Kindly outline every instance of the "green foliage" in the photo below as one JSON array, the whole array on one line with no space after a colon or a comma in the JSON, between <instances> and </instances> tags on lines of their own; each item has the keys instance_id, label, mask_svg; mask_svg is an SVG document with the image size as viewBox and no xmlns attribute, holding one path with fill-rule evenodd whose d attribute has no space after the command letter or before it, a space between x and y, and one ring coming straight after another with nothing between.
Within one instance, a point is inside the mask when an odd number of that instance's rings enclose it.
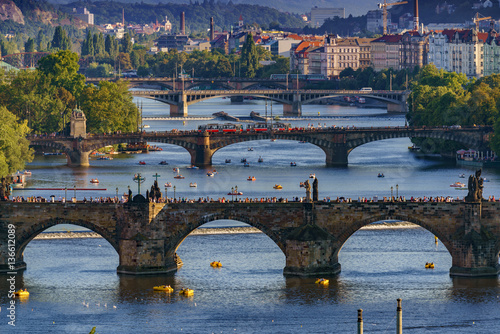
<instances>
[{"instance_id":1,"label":"green foliage","mask_svg":"<svg viewBox=\"0 0 500 334\"><path fill-rule=\"evenodd\" d=\"M25 44L25 52L35 52L35 40L30 37Z\"/></svg>"},{"instance_id":2,"label":"green foliage","mask_svg":"<svg viewBox=\"0 0 500 334\"><path fill-rule=\"evenodd\" d=\"M82 75L77 73L79 69L78 62L79 58L78 54L66 50L48 55L40 60L38 70L44 74L51 82L53 86L62 87L76 96L83 88L85 81L85 77Z\"/></svg>"},{"instance_id":3,"label":"green foliage","mask_svg":"<svg viewBox=\"0 0 500 334\"><path fill-rule=\"evenodd\" d=\"M33 150L29 148L29 142L26 138L26 135L30 132L26 121L20 121L15 115L8 111L5 106L0 106L0 124L2 124L0 132L0 177L5 177L15 172L24 168L26 162L31 162L33 158Z\"/></svg>"},{"instance_id":4,"label":"green foliage","mask_svg":"<svg viewBox=\"0 0 500 334\"><path fill-rule=\"evenodd\" d=\"M132 97L129 93L126 81L119 80L117 83L104 81L99 83L98 87L91 85L87 85L83 91L81 97L82 102L81 105L82 110L86 110L85 114L87 118L87 131L95 133L113 132L119 130L126 132L132 132L137 130L137 121L138 111L136 106L132 101Z\"/></svg>"},{"instance_id":5,"label":"green foliage","mask_svg":"<svg viewBox=\"0 0 500 334\"><path fill-rule=\"evenodd\" d=\"M56 26L55 30L51 44L51 47L56 50L71 50L72 44L69 37L66 32L61 26Z\"/></svg>"},{"instance_id":6,"label":"green foliage","mask_svg":"<svg viewBox=\"0 0 500 334\"><path fill-rule=\"evenodd\" d=\"M242 76L247 78L251 78L255 77L256 72L259 66L259 62L257 50L253 38L252 34L247 34L246 40L242 47L241 52L241 56Z\"/></svg>"},{"instance_id":7,"label":"green foliage","mask_svg":"<svg viewBox=\"0 0 500 334\"><path fill-rule=\"evenodd\" d=\"M93 62L86 68L85 72L85 76L88 77L99 78L112 77L114 74L113 67L110 65L105 63L103 64L98 64L94 62Z\"/></svg>"},{"instance_id":8,"label":"green foliage","mask_svg":"<svg viewBox=\"0 0 500 334\"><path fill-rule=\"evenodd\" d=\"M78 69L78 56L70 51L60 51L41 59L39 68L34 71L21 71L11 75L0 75L0 105L4 106L10 110L19 118L28 122L28 126L36 133L49 133L67 131L71 112L78 102L90 122L87 126L88 132L119 131L131 131L137 128L137 108L132 102L132 98L125 83L102 83L97 87L85 84L83 75L77 73ZM109 64L90 66L97 71L102 71L107 74L113 69Z\"/></svg>"}]
</instances>

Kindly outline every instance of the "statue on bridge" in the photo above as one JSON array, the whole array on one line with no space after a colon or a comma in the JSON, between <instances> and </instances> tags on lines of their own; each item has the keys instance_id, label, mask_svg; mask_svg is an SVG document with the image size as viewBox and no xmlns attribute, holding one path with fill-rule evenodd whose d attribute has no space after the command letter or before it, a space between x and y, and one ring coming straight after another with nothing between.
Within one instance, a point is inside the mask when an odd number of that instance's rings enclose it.
<instances>
[{"instance_id":1,"label":"statue on bridge","mask_svg":"<svg viewBox=\"0 0 500 334\"><path fill-rule=\"evenodd\" d=\"M0 180L0 201L6 201L9 199L10 193L10 183L7 178L3 177Z\"/></svg>"},{"instance_id":2,"label":"statue on bridge","mask_svg":"<svg viewBox=\"0 0 500 334\"><path fill-rule=\"evenodd\" d=\"M311 196L311 186L308 179L304 183L304 187L306 191L306 202L309 203L312 201Z\"/></svg>"},{"instance_id":3,"label":"statue on bridge","mask_svg":"<svg viewBox=\"0 0 500 334\"><path fill-rule=\"evenodd\" d=\"M483 178L480 177L482 172L482 170L480 169L476 171L475 175L470 175L468 181L468 193L466 197L465 196L465 201L470 202L481 202L483 198L482 196L484 187L483 184Z\"/></svg>"},{"instance_id":4,"label":"statue on bridge","mask_svg":"<svg viewBox=\"0 0 500 334\"><path fill-rule=\"evenodd\" d=\"M318 201L318 180L316 177L313 182L313 201Z\"/></svg>"}]
</instances>

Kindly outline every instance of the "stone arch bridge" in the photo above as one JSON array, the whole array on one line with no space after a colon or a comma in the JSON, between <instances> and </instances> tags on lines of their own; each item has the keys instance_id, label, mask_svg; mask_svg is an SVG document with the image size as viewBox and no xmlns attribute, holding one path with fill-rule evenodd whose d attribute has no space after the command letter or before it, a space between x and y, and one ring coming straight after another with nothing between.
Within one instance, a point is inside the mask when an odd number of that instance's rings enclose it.
<instances>
[{"instance_id":1,"label":"stone arch bridge","mask_svg":"<svg viewBox=\"0 0 500 334\"><path fill-rule=\"evenodd\" d=\"M89 152L108 145L127 143L145 142L166 143L180 146L186 149L191 157L191 164L199 166L211 166L214 153L222 148L235 143L250 141L276 139L308 142L320 148L325 152L327 166L346 166L348 162L348 155L355 147L374 141L394 138L417 137L451 140L462 144L467 148L482 149L486 148L489 142L489 135L492 131L492 127L476 127L455 129L441 127L431 128L398 127L394 128L357 128L353 129L333 128L324 129L258 132L224 133L200 133L195 131L151 133L153 132L112 135L96 135L85 138L57 137L29 137L31 144L65 151L69 166L89 166Z\"/></svg>"},{"instance_id":2,"label":"stone arch bridge","mask_svg":"<svg viewBox=\"0 0 500 334\"><path fill-rule=\"evenodd\" d=\"M175 271L182 264L176 253L177 248L192 231L205 223L220 219L236 219L259 229L274 241L286 257L285 275L312 276L338 274L341 270L339 253L347 239L365 225L381 220L392 219L408 221L421 226L438 237L452 256L450 275L475 277L488 276L497 276L500 271L499 259L500 245L500 202L473 203L463 202L444 203L424 202L378 202L329 203L325 202L253 203L232 202L226 203L129 203L122 204L102 203L30 203L0 202L0 272L8 273L27 268L23 256L24 249L34 237L49 227L64 223L74 224L86 227L98 233L110 243L119 255L118 273L129 274L157 274Z\"/></svg>"}]
</instances>

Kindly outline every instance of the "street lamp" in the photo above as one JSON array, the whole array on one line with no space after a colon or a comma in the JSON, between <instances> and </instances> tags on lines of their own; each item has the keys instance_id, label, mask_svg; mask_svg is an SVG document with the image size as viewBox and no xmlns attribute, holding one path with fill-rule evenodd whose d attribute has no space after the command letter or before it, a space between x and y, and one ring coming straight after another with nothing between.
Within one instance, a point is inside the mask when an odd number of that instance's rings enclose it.
<instances>
[{"instance_id":1,"label":"street lamp","mask_svg":"<svg viewBox=\"0 0 500 334\"><path fill-rule=\"evenodd\" d=\"M173 186L174 192L174 202L176 198L176 186L175 185Z\"/></svg>"},{"instance_id":2,"label":"street lamp","mask_svg":"<svg viewBox=\"0 0 500 334\"><path fill-rule=\"evenodd\" d=\"M288 92L288 80L289 74L287 71L286 80L286 89Z\"/></svg>"},{"instance_id":3,"label":"street lamp","mask_svg":"<svg viewBox=\"0 0 500 334\"><path fill-rule=\"evenodd\" d=\"M232 202L234 201L234 187L231 188Z\"/></svg>"},{"instance_id":4,"label":"street lamp","mask_svg":"<svg viewBox=\"0 0 500 334\"><path fill-rule=\"evenodd\" d=\"M116 196L118 202L118 192L119 190L117 186L116 189Z\"/></svg>"},{"instance_id":5,"label":"street lamp","mask_svg":"<svg viewBox=\"0 0 500 334\"><path fill-rule=\"evenodd\" d=\"M168 192L167 194L168 188L165 184L165 201L168 202L168 194L167 196Z\"/></svg>"},{"instance_id":6,"label":"street lamp","mask_svg":"<svg viewBox=\"0 0 500 334\"><path fill-rule=\"evenodd\" d=\"M74 185L74 193L75 203L76 201L76 185Z\"/></svg>"},{"instance_id":7,"label":"street lamp","mask_svg":"<svg viewBox=\"0 0 500 334\"><path fill-rule=\"evenodd\" d=\"M398 199L399 198L398 193L398 184L396 184L396 199Z\"/></svg>"},{"instance_id":8,"label":"street lamp","mask_svg":"<svg viewBox=\"0 0 500 334\"><path fill-rule=\"evenodd\" d=\"M238 188L236 185L235 188L236 201L238 201L238 196L237 198L238 194Z\"/></svg>"},{"instance_id":9,"label":"street lamp","mask_svg":"<svg viewBox=\"0 0 500 334\"><path fill-rule=\"evenodd\" d=\"M391 186L391 201L395 200L394 199L393 194L393 186Z\"/></svg>"}]
</instances>

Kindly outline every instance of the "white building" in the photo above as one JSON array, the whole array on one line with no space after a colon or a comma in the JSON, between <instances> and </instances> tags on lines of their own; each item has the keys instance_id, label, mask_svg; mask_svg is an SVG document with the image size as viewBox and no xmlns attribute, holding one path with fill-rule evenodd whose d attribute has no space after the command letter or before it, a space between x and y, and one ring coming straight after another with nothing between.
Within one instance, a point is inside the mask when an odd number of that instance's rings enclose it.
<instances>
[{"instance_id":1,"label":"white building","mask_svg":"<svg viewBox=\"0 0 500 334\"><path fill-rule=\"evenodd\" d=\"M85 7L81 8L73 8L73 15L81 20L86 23L90 25L94 25L94 14L90 13Z\"/></svg>"},{"instance_id":2,"label":"white building","mask_svg":"<svg viewBox=\"0 0 500 334\"><path fill-rule=\"evenodd\" d=\"M469 78L475 77L480 79L484 74L484 61L483 59L484 45L488 37L488 33L479 33L474 29L468 29L466 30L445 30L440 33L432 33L429 39L429 44L428 63L432 63L439 69L443 69L450 72L463 73Z\"/></svg>"},{"instance_id":3,"label":"white building","mask_svg":"<svg viewBox=\"0 0 500 334\"><path fill-rule=\"evenodd\" d=\"M325 20L331 18L333 19L334 17L345 18L345 8L321 8L315 7L311 9L311 20L310 22L312 27L318 27L322 26Z\"/></svg>"}]
</instances>

